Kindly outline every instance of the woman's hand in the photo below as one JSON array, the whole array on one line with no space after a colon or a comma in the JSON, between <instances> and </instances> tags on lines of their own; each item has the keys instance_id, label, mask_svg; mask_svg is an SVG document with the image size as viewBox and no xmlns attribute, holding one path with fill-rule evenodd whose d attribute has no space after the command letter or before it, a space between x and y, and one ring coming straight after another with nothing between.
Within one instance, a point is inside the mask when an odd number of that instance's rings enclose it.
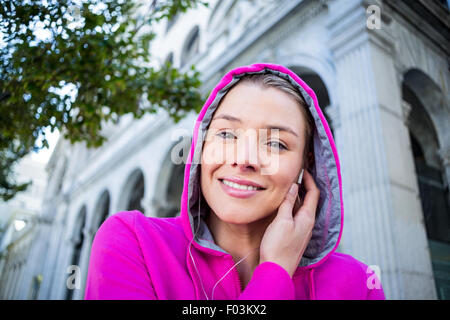
<instances>
[{"instance_id":1,"label":"woman's hand","mask_svg":"<svg viewBox=\"0 0 450 320\"><path fill-rule=\"evenodd\" d=\"M283 267L289 274L292 277L310 240L315 221L315 215L320 193L310 173L305 169L303 179L306 191L304 202L295 214L293 215L294 204L296 200L298 192L298 184L294 183L279 208L277 215L267 228L262 239L260 249L260 264L268 261L276 263Z\"/></svg>"}]
</instances>

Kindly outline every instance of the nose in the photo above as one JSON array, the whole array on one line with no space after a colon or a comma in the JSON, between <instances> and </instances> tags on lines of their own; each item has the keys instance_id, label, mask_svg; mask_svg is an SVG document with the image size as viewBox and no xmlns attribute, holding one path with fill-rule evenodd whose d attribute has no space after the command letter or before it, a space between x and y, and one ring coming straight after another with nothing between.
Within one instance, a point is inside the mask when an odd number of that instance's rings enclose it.
<instances>
[{"instance_id":1,"label":"nose","mask_svg":"<svg viewBox=\"0 0 450 320\"><path fill-rule=\"evenodd\" d=\"M237 140L236 149L237 147L236 156L236 160L234 165L238 167L242 170L251 170L256 171L260 170L260 161L258 152L259 148L257 133L253 130L248 130L243 132L240 139Z\"/></svg>"}]
</instances>

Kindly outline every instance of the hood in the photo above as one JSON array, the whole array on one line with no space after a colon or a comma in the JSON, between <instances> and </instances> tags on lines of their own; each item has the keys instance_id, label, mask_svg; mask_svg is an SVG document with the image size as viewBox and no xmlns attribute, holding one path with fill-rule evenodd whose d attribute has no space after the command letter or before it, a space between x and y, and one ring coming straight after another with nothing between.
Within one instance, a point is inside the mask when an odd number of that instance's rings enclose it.
<instances>
[{"instance_id":1,"label":"hood","mask_svg":"<svg viewBox=\"0 0 450 320\"><path fill-rule=\"evenodd\" d=\"M209 207L201 194L200 183L200 162L203 144L207 130L220 101L230 88L246 74L272 73L286 79L296 87L302 95L315 122L313 137L315 165L310 171L320 191L320 195L316 215L316 219L311 238L302 258L299 263L299 267L311 268L324 262L329 255L336 250L341 237L343 225L343 213L342 190L340 167L337 152L330 128L320 108L315 94L311 88L292 71L285 67L280 65L259 63L247 66L238 67L228 72L212 91L199 114L194 128L192 142L185 168L184 183L181 201L181 216L184 232L188 240L192 241L194 248L213 255L225 255L229 254L216 244L204 220L208 213Z\"/></svg>"}]
</instances>

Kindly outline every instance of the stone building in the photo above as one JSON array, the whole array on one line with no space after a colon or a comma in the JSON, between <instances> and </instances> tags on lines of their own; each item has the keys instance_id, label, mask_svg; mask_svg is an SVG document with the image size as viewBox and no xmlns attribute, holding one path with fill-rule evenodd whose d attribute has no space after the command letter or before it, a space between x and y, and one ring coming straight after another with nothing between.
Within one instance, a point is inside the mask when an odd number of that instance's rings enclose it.
<instances>
[{"instance_id":1,"label":"stone building","mask_svg":"<svg viewBox=\"0 0 450 320\"><path fill-rule=\"evenodd\" d=\"M47 174L45 171L45 162L40 159L34 154L30 154L23 158L15 167L18 183L32 182L26 191L19 193L12 199L6 202L0 201L0 298L6 299L13 298L21 298L28 295L33 296L33 286L29 286L28 281L21 281L27 278L27 271L29 258L32 253L33 241L37 229L39 225L39 219L42 206L44 192L46 188L47 178ZM34 283L37 284L41 278L38 274L34 279ZM21 285L13 285L19 283Z\"/></svg>"},{"instance_id":2,"label":"stone building","mask_svg":"<svg viewBox=\"0 0 450 320\"><path fill-rule=\"evenodd\" d=\"M367 0L228 0L210 2L209 8L199 7L160 25L154 53L161 63L169 59L184 71L194 64L202 72L203 92L207 94L227 71L237 66L259 62L269 62L284 65L298 73L314 90L332 128L341 162L345 215L343 236L339 251L348 253L369 265L377 265L387 299L442 299L450 297L450 223L449 219L450 141L449 11L447 1ZM91 244L96 231L105 218L121 210L138 209L148 216L173 216L179 212L184 164L170 161L172 152L186 158L196 117L193 113L175 125L163 111L136 121L125 115L118 125L104 128L109 141L98 150L87 150L83 144L71 145L65 140L59 140L47 168L50 175L44 205L33 243L32 254L28 258L24 289L34 286L37 299L82 299L83 295ZM41 282L33 280L41 274Z\"/></svg>"}]
</instances>

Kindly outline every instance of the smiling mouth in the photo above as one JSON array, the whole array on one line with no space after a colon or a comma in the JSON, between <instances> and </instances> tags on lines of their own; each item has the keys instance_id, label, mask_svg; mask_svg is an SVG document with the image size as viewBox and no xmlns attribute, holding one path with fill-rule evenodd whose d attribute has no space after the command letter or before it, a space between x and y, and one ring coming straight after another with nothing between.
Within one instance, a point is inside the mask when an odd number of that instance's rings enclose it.
<instances>
[{"instance_id":1,"label":"smiling mouth","mask_svg":"<svg viewBox=\"0 0 450 320\"><path fill-rule=\"evenodd\" d=\"M220 182L232 188L237 190L252 191L264 190L264 188L246 185L243 185L239 184L223 179L219 179Z\"/></svg>"}]
</instances>

